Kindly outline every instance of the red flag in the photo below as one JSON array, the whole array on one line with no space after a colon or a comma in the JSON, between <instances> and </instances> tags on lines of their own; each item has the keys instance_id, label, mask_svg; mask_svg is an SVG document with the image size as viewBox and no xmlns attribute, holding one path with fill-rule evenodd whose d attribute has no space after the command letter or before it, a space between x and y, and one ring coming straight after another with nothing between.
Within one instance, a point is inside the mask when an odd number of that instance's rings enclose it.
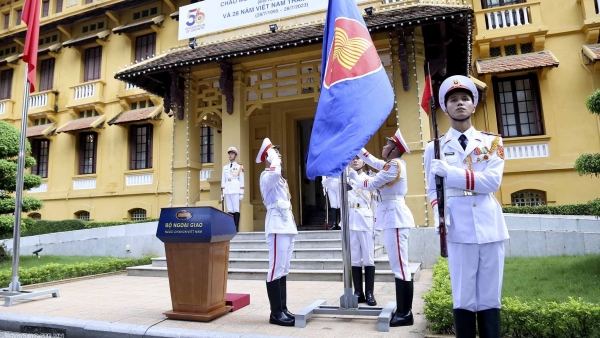
<instances>
[{"instance_id":1,"label":"red flag","mask_svg":"<svg viewBox=\"0 0 600 338\"><path fill-rule=\"evenodd\" d=\"M23 61L28 64L28 71L27 78L30 85L30 92L35 92L36 70L38 51L39 30L40 22L40 4L41 0L26 0L22 13L22 21L28 26L24 48L23 57Z\"/></svg>"},{"instance_id":2,"label":"red flag","mask_svg":"<svg viewBox=\"0 0 600 338\"><path fill-rule=\"evenodd\" d=\"M433 94L431 90L431 77L429 74L426 78L425 86L421 102L421 106L426 112L428 115L430 112L431 106L430 101L432 97Z\"/></svg>"}]
</instances>

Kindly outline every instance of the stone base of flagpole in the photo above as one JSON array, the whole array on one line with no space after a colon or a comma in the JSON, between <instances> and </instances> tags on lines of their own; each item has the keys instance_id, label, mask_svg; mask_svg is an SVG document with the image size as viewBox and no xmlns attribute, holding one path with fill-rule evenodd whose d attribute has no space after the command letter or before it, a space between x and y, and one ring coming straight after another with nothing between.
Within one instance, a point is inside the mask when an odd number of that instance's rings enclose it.
<instances>
[{"instance_id":1,"label":"stone base of flagpole","mask_svg":"<svg viewBox=\"0 0 600 338\"><path fill-rule=\"evenodd\" d=\"M4 289L1 289L0 293L0 297L4 297L5 301L4 306L9 307L13 305L14 301L19 300L51 294L53 298L59 297L59 289L35 290L11 291L7 288Z\"/></svg>"},{"instance_id":2,"label":"stone base of flagpole","mask_svg":"<svg viewBox=\"0 0 600 338\"><path fill-rule=\"evenodd\" d=\"M346 308L335 306L327 306L325 300L317 300L317 301L300 311L295 313L295 327L303 328L307 326L307 321L314 315L325 315L348 316L372 316L377 317L378 323L378 332L390 332L390 321L396 306L396 302L390 302L384 307L366 307Z\"/></svg>"}]
</instances>

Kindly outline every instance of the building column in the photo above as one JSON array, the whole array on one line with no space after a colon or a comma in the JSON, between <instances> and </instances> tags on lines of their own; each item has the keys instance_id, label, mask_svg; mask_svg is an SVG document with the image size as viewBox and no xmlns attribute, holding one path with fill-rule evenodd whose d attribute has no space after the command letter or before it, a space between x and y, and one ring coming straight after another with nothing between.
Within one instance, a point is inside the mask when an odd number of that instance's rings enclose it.
<instances>
[{"instance_id":1,"label":"building column","mask_svg":"<svg viewBox=\"0 0 600 338\"><path fill-rule=\"evenodd\" d=\"M178 120L176 113L173 117L174 121L173 161L172 202L172 206L186 206L195 205L195 199L197 200L201 166L200 152L201 130L198 126L196 110L194 104L197 100L197 95L194 81L190 77L189 71L183 74L185 79L184 94L184 112L183 120Z\"/></svg>"},{"instance_id":2,"label":"building column","mask_svg":"<svg viewBox=\"0 0 600 338\"><path fill-rule=\"evenodd\" d=\"M222 115L222 122L223 128L222 135L221 152L220 156L223 156L223 161L225 164L227 154L224 152L231 146L236 147L239 151L237 161L244 166L245 184L245 191L243 200L240 203L240 215L241 213L239 228L241 232L253 231L253 207L250 203L251 199L250 184L252 179L257 173L252 173L252 165L256 154L250 154L249 129L249 120L245 118L246 106L246 77L245 72L242 66L238 64L233 66L233 107L231 115L227 110L225 103ZM226 97L225 93L221 93Z\"/></svg>"}]
</instances>

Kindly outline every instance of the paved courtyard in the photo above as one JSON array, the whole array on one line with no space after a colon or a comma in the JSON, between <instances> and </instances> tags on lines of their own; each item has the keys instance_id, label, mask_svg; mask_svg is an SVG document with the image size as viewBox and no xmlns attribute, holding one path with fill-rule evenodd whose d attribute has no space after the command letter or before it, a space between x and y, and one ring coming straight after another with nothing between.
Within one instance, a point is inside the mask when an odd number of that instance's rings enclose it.
<instances>
[{"instance_id":1,"label":"paved courtyard","mask_svg":"<svg viewBox=\"0 0 600 338\"><path fill-rule=\"evenodd\" d=\"M429 288L432 282L432 270L426 269L421 271L419 279L415 284L415 292L413 310L415 314L415 325L409 327L391 328L389 333L377 332L377 322L375 317L350 317L314 316L308 323L306 328L281 327L268 324L269 305L264 281L248 280L228 280L228 293L247 293L251 295L251 305L208 323L180 321L167 319L162 313L171 309L171 304L168 279L157 277L133 277L120 274L74 281L53 285L60 290L60 298L45 296L36 299L24 300L9 308L0 307L0 312L20 313L27 315L33 315L144 325L152 325L156 327L236 333L266 335L305 337L387 337L391 336L412 337L425 337L426 323L423 313L424 302L421 297ZM328 304L339 304L339 298L343 290L343 282L314 282L288 281L288 307L293 313L320 299L326 300ZM379 306L383 306L390 301L394 301L394 283L375 283L375 295Z\"/></svg>"}]
</instances>

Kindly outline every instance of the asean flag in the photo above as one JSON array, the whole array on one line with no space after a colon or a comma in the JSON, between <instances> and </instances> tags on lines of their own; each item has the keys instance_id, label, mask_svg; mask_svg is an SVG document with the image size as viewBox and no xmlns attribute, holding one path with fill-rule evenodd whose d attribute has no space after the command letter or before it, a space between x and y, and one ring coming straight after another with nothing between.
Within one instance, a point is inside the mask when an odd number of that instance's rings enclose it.
<instances>
[{"instance_id":1,"label":"asean flag","mask_svg":"<svg viewBox=\"0 0 600 338\"><path fill-rule=\"evenodd\" d=\"M308 179L314 179L318 176L338 176L385 121L394 106L394 93L390 82L355 0L329 0L323 40L323 47L321 81L321 90L307 156L306 171Z\"/></svg>"}]
</instances>

